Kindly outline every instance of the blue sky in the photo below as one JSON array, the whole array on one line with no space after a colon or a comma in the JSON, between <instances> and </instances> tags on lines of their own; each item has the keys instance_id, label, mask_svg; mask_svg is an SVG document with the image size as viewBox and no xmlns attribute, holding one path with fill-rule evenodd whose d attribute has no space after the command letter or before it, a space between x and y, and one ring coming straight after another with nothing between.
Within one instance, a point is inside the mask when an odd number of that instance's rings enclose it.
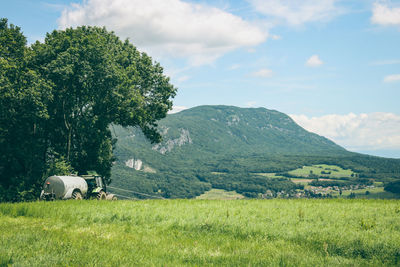
<instances>
[{"instance_id":1,"label":"blue sky","mask_svg":"<svg viewBox=\"0 0 400 267\"><path fill-rule=\"evenodd\" d=\"M38 1L16 0L11 1L1 0L0 17L7 17L10 23L20 26L30 42L43 41L47 31L85 24L103 26L115 31L121 38L127 38L141 50L145 51L161 64L179 91L174 102L176 110L207 104L218 104L275 109L288 114L299 124L309 130L325 136L352 151L365 152L376 155L400 158L400 1L357 0L248 0L238 1L218 0L214 1L152 0L102 0L72 1L50 0Z\"/></svg>"}]
</instances>

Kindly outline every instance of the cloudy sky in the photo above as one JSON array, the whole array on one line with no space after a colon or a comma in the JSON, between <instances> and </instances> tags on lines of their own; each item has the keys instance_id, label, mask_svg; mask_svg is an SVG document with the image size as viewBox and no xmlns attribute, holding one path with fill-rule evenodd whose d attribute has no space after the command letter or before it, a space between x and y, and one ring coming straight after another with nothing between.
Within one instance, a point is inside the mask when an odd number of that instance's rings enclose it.
<instances>
[{"instance_id":1,"label":"cloudy sky","mask_svg":"<svg viewBox=\"0 0 400 267\"><path fill-rule=\"evenodd\" d=\"M21 27L29 42L43 41L47 31L82 25L92 25L105 26L123 39L127 38L141 50L146 52L163 65L166 73L179 91L175 101L175 111L203 104L220 104L244 107L264 107L290 114L297 123L309 130L325 136L350 150L376 155L400 158L400 0L201 0L45 0L41 1L15 0L1 0L0 16Z\"/></svg>"}]
</instances>

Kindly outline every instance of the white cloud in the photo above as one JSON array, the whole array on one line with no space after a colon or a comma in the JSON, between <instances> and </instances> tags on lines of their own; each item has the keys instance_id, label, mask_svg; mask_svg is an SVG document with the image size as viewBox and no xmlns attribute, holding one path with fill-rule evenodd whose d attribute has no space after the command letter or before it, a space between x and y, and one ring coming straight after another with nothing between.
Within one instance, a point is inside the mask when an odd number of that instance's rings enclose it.
<instances>
[{"instance_id":1,"label":"white cloud","mask_svg":"<svg viewBox=\"0 0 400 267\"><path fill-rule=\"evenodd\" d=\"M260 69L260 70L253 73L252 72L252 76L266 78L271 77L273 73L272 70L268 69Z\"/></svg>"},{"instance_id":2,"label":"white cloud","mask_svg":"<svg viewBox=\"0 0 400 267\"><path fill-rule=\"evenodd\" d=\"M342 13L341 9L335 6L336 0L317 0L319 1L311 0L248 0L259 13L277 18L286 22L292 25L300 25L308 22L325 21L329 20Z\"/></svg>"},{"instance_id":3,"label":"white cloud","mask_svg":"<svg viewBox=\"0 0 400 267\"><path fill-rule=\"evenodd\" d=\"M326 137L332 140L350 150L357 151L372 151L386 149L400 149L400 116L392 113L379 113L361 114L357 115L352 113L345 115L337 115L335 114L318 117L308 117L304 115L290 115L296 122L307 130Z\"/></svg>"},{"instance_id":4,"label":"white cloud","mask_svg":"<svg viewBox=\"0 0 400 267\"><path fill-rule=\"evenodd\" d=\"M393 75L389 75L384 77L384 82L396 82L400 81L400 74L395 74Z\"/></svg>"},{"instance_id":5,"label":"white cloud","mask_svg":"<svg viewBox=\"0 0 400 267\"><path fill-rule=\"evenodd\" d=\"M71 26L88 25L105 26L123 38L129 38L137 46L154 56L179 57L188 58L193 65L200 65L210 63L227 52L243 47L250 47L255 46L265 41L268 35L266 31L257 26L223 10L202 4L189 3L178 0L88 0L80 4L73 4L62 12L59 22L60 30Z\"/></svg>"},{"instance_id":6,"label":"white cloud","mask_svg":"<svg viewBox=\"0 0 400 267\"><path fill-rule=\"evenodd\" d=\"M389 7L389 5L385 2L375 2L374 4L373 11L373 15L371 19L371 23L378 24L386 26L395 25L400 26L400 7Z\"/></svg>"},{"instance_id":7,"label":"white cloud","mask_svg":"<svg viewBox=\"0 0 400 267\"><path fill-rule=\"evenodd\" d=\"M307 60L305 65L309 67L318 67L322 65L323 63L321 59L320 59L318 55L313 55Z\"/></svg>"},{"instance_id":8,"label":"white cloud","mask_svg":"<svg viewBox=\"0 0 400 267\"><path fill-rule=\"evenodd\" d=\"M169 111L168 114L172 114L177 113L183 110L188 109L188 107L184 106L173 106L172 110Z\"/></svg>"}]
</instances>

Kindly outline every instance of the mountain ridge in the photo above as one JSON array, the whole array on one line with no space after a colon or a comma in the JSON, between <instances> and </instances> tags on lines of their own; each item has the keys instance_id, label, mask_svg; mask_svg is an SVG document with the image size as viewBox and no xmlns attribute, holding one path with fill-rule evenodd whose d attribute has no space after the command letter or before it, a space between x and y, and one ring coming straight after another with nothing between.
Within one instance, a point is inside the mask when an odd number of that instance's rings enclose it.
<instances>
[{"instance_id":1,"label":"mountain ridge","mask_svg":"<svg viewBox=\"0 0 400 267\"><path fill-rule=\"evenodd\" d=\"M264 141L270 141L268 146L264 145L264 149L270 147L271 151L261 151L264 152L283 152L282 142L276 138L292 139L299 138L296 140L304 145L327 145L323 150L324 154L328 150L331 152L342 152L346 150L330 140L322 136L307 131L296 123L287 115L278 111L264 108L243 108L232 106L216 105L218 106L204 105L181 111L181 112L169 115L169 120L196 120L207 126L211 129L211 133L216 132L223 138L230 138L227 134L231 135L235 142L244 145L249 145L251 149L257 151L260 145ZM200 137L203 144L207 141ZM164 125L162 120L159 125ZM221 140L215 139L216 143ZM285 152L292 152L290 149ZM249 128L254 132L249 132ZM305 138L305 140L300 140L300 138ZM203 134L201 135L207 137L207 135ZM278 147L273 144L279 144ZM251 146L255 144L257 147Z\"/></svg>"},{"instance_id":2,"label":"mountain ridge","mask_svg":"<svg viewBox=\"0 0 400 267\"><path fill-rule=\"evenodd\" d=\"M250 196L254 192L262 192L268 188L295 188L292 182L284 180L271 180L256 176L257 173L280 173L312 164L331 164L353 169L367 177L385 178L396 169L396 176L399 172L399 161L358 154L347 150L324 137L307 131L297 124L287 115L278 111L264 108L241 108L233 106L216 106L206 105L187 109L175 114L170 114L164 119L159 121L159 130L164 138L160 144L150 144L138 128L123 128L119 126L112 126L112 131L118 140L115 150L116 161L112 171L113 184L122 187L142 192L159 194L164 197L194 197L212 188L246 191Z\"/></svg>"}]
</instances>

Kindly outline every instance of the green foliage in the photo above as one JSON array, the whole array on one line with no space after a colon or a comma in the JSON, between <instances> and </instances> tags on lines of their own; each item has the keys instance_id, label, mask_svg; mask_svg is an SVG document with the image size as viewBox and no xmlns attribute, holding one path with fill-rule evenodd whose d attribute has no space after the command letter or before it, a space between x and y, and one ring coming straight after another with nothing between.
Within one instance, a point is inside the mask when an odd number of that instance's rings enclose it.
<instances>
[{"instance_id":1,"label":"green foliage","mask_svg":"<svg viewBox=\"0 0 400 267\"><path fill-rule=\"evenodd\" d=\"M64 158L65 157L51 157L53 158L48 158L47 167L48 165L45 175L44 173L44 177L47 177L55 175L69 175L75 172L71 166Z\"/></svg>"},{"instance_id":2,"label":"green foliage","mask_svg":"<svg viewBox=\"0 0 400 267\"><path fill-rule=\"evenodd\" d=\"M46 134L42 126L48 118L47 102L51 99L50 86L39 74L26 65L32 53L26 48L26 39L22 34L19 27L9 26L6 19L0 19L0 152L0 192L1 190L0 200L18 200L22 197L26 199L32 199L31 191L39 186L41 176L45 169L46 143Z\"/></svg>"},{"instance_id":3,"label":"green foliage","mask_svg":"<svg viewBox=\"0 0 400 267\"><path fill-rule=\"evenodd\" d=\"M20 266L128 266L133 264L140 266L332 266L398 266L400 262L400 240L399 201L330 199L322 200L275 200L248 200L226 201L194 200L160 200L104 202L100 201L66 201L0 204L0 227L2 231L0 242L0 262Z\"/></svg>"},{"instance_id":4,"label":"green foliage","mask_svg":"<svg viewBox=\"0 0 400 267\"><path fill-rule=\"evenodd\" d=\"M18 61L24 57L25 53L26 38L22 34L20 28L12 24L8 26L8 20L4 18L0 18L0 57L3 61L4 59L14 61Z\"/></svg>"},{"instance_id":5,"label":"green foliage","mask_svg":"<svg viewBox=\"0 0 400 267\"><path fill-rule=\"evenodd\" d=\"M270 179L244 173L227 174L221 175L210 175L201 178L210 183L213 188L217 188L222 189L229 191L235 191L248 197L256 197L260 194L264 194L268 190L275 192L281 192L279 191L290 192L294 191L297 189L303 188L303 186L296 184L285 178Z\"/></svg>"},{"instance_id":6,"label":"green foliage","mask_svg":"<svg viewBox=\"0 0 400 267\"><path fill-rule=\"evenodd\" d=\"M324 181L318 180L314 180L309 184L313 186L331 187L336 186L341 187L353 185L371 185L373 184L373 180L369 179L353 179L349 180L328 180L330 181L322 180Z\"/></svg>"},{"instance_id":7,"label":"green foliage","mask_svg":"<svg viewBox=\"0 0 400 267\"><path fill-rule=\"evenodd\" d=\"M43 43L37 42L27 49L26 40L19 28L7 24L7 20L1 19L0 24L0 142L2 154L0 164L1 186L6 192L22 185L37 194L37 189L47 174L59 170L64 173L71 167L79 173L84 173L88 170L94 170L110 182L112 163L114 159L112 151L116 141L112 139L109 125L113 123L125 126L138 126L152 143L160 140L160 135L156 129L158 120L166 116L167 111L172 108L172 99L175 95L176 90L169 82L169 78L163 75L162 67L145 54L138 51L127 41L123 42L113 33L97 27L81 27L48 33ZM61 162L54 162L54 157L60 157Z\"/></svg>"},{"instance_id":8,"label":"green foliage","mask_svg":"<svg viewBox=\"0 0 400 267\"><path fill-rule=\"evenodd\" d=\"M7 254L0 254L0 266L9 267L7 266L12 266L13 262L12 257Z\"/></svg>"},{"instance_id":9,"label":"green foliage","mask_svg":"<svg viewBox=\"0 0 400 267\"><path fill-rule=\"evenodd\" d=\"M348 194L348 198L350 199L354 199L356 196L354 192L351 192L349 196Z\"/></svg>"},{"instance_id":10,"label":"green foliage","mask_svg":"<svg viewBox=\"0 0 400 267\"><path fill-rule=\"evenodd\" d=\"M79 27L75 29L67 29L63 31L55 31L47 35L44 44L38 42L31 47L34 53L32 64L47 80L52 81L54 100L49 105L49 115L51 119L48 123L48 127L53 135L51 141L55 151L63 155L79 173L83 173L89 169L94 170L109 180L111 164L113 160L112 151L113 143L109 127L110 122L126 126L139 126L147 138L154 142L159 140L159 136L155 129L157 120L164 117L166 113L173 105L169 98L175 94L175 88L169 84L169 80L162 73L162 68L157 64L153 64L151 58L140 52L128 42L121 42L118 37L102 28L92 27Z\"/></svg>"},{"instance_id":11,"label":"green foliage","mask_svg":"<svg viewBox=\"0 0 400 267\"><path fill-rule=\"evenodd\" d=\"M391 182L386 185L385 184L384 190L390 192L398 194L400 194L400 181L393 181L395 182Z\"/></svg>"}]
</instances>

